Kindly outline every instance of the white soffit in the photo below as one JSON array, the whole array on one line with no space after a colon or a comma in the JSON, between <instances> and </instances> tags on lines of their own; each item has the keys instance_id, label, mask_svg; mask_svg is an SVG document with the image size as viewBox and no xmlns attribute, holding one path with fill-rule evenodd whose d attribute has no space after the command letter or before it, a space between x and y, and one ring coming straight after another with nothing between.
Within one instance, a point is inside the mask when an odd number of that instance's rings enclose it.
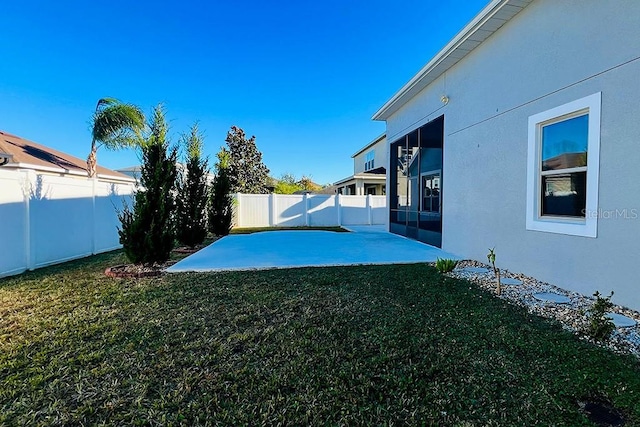
<instances>
[{"instance_id":1,"label":"white soffit","mask_svg":"<svg viewBox=\"0 0 640 427\"><path fill-rule=\"evenodd\" d=\"M446 71L457 63L534 0L493 0L468 24L430 61L406 84L373 115L372 120L386 120L412 98Z\"/></svg>"}]
</instances>

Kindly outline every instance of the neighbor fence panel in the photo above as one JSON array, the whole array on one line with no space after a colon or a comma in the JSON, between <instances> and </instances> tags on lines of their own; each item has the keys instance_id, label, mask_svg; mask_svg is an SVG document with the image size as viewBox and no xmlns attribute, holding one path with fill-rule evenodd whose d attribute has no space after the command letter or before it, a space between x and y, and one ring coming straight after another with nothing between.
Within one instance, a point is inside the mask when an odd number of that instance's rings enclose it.
<instances>
[{"instance_id":1,"label":"neighbor fence panel","mask_svg":"<svg viewBox=\"0 0 640 427\"><path fill-rule=\"evenodd\" d=\"M333 195L288 195L274 194L266 195L244 194L236 194L235 214L234 226L239 227L296 226L380 225L387 224L386 196L355 196Z\"/></svg>"},{"instance_id":2,"label":"neighbor fence panel","mask_svg":"<svg viewBox=\"0 0 640 427\"><path fill-rule=\"evenodd\" d=\"M242 224L242 227L268 227L271 223L272 210L271 208L270 195L260 194L236 194L236 207L235 211L237 224Z\"/></svg>"},{"instance_id":3,"label":"neighbor fence panel","mask_svg":"<svg viewBox=\"0 0 640 427\"><path fill-rule=\"evenodd\" d=\"M28 204L25 195L26 184L25 175L0 170L0 254L0 276L20 273L27 269L27 253L28 247L26 238L28 237Z\"/></svg>"},{"instance_id":4,"label":"neighbor fence panel","mask_svg":"<svg viewBox=\"0 0 640 427\"><path fill-rule=\"evenodd\" d=\"M90 179L38 173L32 170L1 170L0 175L0 227L7 228L0 239L0 277L110 250L120 247L117 229L119 223L116 210L122 208L123 201L131 202L134 184L108 182Z\"/></svg>"},{"instance_id":5,"label":"neighbor fence panel","mask_svg":"<svg viewBox=\"0 0 640 427\"><path fill-rule=\"evenodd\" d=\"M371 218L372 224L387 224L387 219L389 214L387 210L386 196L382 195L376 196L370 196L370 204Z\"/></svg>"},{"instance_id":6,"label":"neighbor fence panel","mask_svg":"<svg viewBox=\"0 0 640 427\"><path fill-rule=\"evenodd\" d=\"M33 267L36 268L75 258L91 255L92 251L93 226L92 201L93 184L90 180L72 179L56 176L38 175L30 196L30 221L32 250L35 256L33 260Z\"/></svg>"},{"instance_id":7,"label":"neighbor fence panel","mask_svg":"<svg viewBox=\"0 0 640 427\"><path fill-rule=\"evenodd\" d=\"M333 226L338 225L339 206L337 203L338 198L336 196L328 195L308 195L309 219L309 226Z\"/></svg>"},{"instance_id":8,"label":"neighbor fence panel","mask_svg":"<svg viewBox=\"0 0 640 427\"><path fill-rule=\"evenodd\" d=\"M95 238L94 243L94 252L98 253L112 250L121 247L117 231L120 226L120 221L115 213L122 211L125 203L131 207L133 202L131 194L131 186L126 184L113 183L96 181L95 198L95 205L94 234Z\"/></svg>"},{"instance_id":9,"label":"neighbor fence panel","mask_svg":"<svg viewBox=\"0 0 640 427\"><path fill-rule=\"evenodd\" d=\"M306 224L305 218L306 212L305 206L306 196L302 195L285 195L275 194L272 196L274 205L274 226L287 226L291 227L298 226L305 226Z\"/></svg>"},{"instance_id":10,"label":"neighbor fence panel","mask_svg":"<svg viewBox=\"0 0 640 427\"><path fill-rule=\"evenodd\" d=\"M367 203L368 200L368 196L343 196L341 199L341 211L342 225L362 225L371 224L370 218L370 214Z\"/></svg>"}]
</instances>

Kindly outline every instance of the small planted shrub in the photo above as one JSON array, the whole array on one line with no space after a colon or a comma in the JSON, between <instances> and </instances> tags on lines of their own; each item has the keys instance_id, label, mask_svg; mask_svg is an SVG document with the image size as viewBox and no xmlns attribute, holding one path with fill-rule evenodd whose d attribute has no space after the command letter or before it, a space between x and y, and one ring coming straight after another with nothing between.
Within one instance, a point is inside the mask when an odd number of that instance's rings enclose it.
<instances>
[{"instance_id":1,"label":"small planted shrub","mask_svg":"<svg viewBox=\"0 0 640 427\"><path fill-rule=\"evenodd\" d=\"M457 260L449 259L445 259L437 258L436 265L435 263L435 268L441 273L446 273L450 272L456 267L458 262Z\"/></svg>"},{"instance_id":2,"label":"small planted shrub","mask_svg":"<svg viewBox=\"0 0 640 427\"><path fill-rule=\"evenodd\" d=\"M587 310L587 316L588 324L586 333L592 338L599 341L605 341L610 337L611 333L615 330L615 326L611 319L607 315L613 307L611 300L613 293L606 297L596 291L593 295L596 299L592 307Z\"/></svg>"},{"instance_id":3,"label":"small planted shrub","mask_svg":"<svg viewBox=\"0 0 640 427\"><path fill-rule=\"evenodd\" d=\"M497 284L496 291L497 295L501 295L501 287L500 272L498 268L496 268L495 263L496 257L495 252L495 248L490 248L488 253L487 256L488 260L491 264L495 275Z\"/></svg>"}]
</instances>

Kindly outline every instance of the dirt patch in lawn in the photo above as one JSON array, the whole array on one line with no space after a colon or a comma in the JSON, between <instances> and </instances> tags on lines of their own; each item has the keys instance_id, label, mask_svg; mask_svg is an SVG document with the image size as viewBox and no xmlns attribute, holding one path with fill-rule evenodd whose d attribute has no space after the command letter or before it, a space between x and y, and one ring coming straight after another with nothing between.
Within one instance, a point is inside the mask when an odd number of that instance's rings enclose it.
<instances>
[{"instance_id":1,"label":"dirt patch in lawn","mask_svg":"<svg viewBox=\"0 0 640 427\"><path fill-rule=\"evenodd\" d=\"M197 245L194 247L183 246L173 249L172 252L178 254L184 254L189 255L198 252L198 251L209 245L202 244L201 245Z\"/></svg>"},{"instance_id":2,"label":"dirt patch in lawn","mask_svg":"<svg viewBox=\"0 0 640 427\"><path fill-rule=\"evenodd\" d=\"M167 263L149 266L132 264L122 264L107 268L105 271L106 276L114 278L139 278L156 277L162 275L165 269L174 264L177 261L168 261Z\"/></svg>"}]
</instances>

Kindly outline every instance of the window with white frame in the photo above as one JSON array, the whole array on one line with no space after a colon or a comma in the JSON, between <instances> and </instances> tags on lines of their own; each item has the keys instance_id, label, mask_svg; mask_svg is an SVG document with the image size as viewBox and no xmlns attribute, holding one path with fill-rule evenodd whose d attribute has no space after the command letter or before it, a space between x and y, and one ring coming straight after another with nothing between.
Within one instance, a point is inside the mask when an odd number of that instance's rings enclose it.
<instances>
[{"instance_id":1,"label":"window with white frame","mask_svg":"<svg viewBox=\"0 0 640 427\"><path fill-rule=\"evenodd\" d=\"M372 150L368 152L367 153L365 157L365 166L364 170L367 171L373 169L374 169L375 152L376 151Z\"/></svg>"},{"instance_id":2,"label":"window with white frame","mask_svg":"<svg viewBox=\"0 0 640 427\"><path fill-rule=\"evenodd\" d=\"M586 97L537 114L529 117L528 145L527 192L527 209L526 228L530 230L589 237L597 237L598 186L601 92Z\"/></svg>"},{"instance_id":3,"label":"window with white frame","mask_svg":"<svg viewBox=\"0 0 640 427\"><path fill-rule=\"evenodd\" d=\"M432 171L421 174L421 212L428 213L439 214L441 209L440 188L440 170L436 171Z\"/></svg>"}]
</instances>

